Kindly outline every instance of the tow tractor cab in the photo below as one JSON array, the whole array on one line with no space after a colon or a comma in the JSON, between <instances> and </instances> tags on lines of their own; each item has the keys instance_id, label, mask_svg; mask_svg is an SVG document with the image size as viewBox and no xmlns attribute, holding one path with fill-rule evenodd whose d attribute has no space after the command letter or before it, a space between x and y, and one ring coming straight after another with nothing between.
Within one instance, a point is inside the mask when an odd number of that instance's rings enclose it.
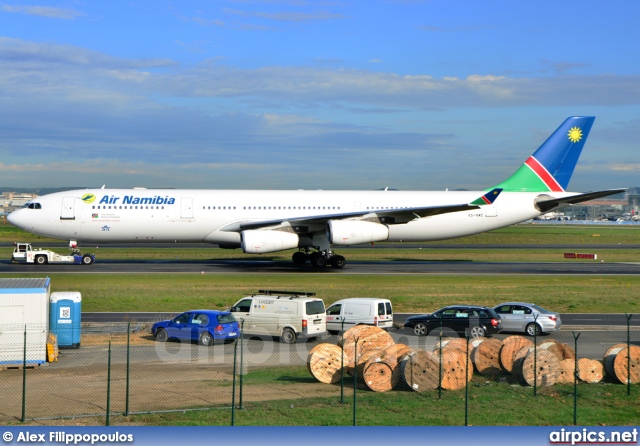
<instances>
[{"instance_id":1,"label":"tow tractor cab","mask_svg":"<svg viewBox=\"0 0 640 446\"><path fill-rule=\"evenodd\" d=\"M336 334L341 331L345 331L356 325L371 325L380 327L384 329L392 328L393 322L393 315L391 302L387 299L375 298L349 298L337 301L328 308L326 312L327 316L327 328L330 334Z\"/></svg>"},{"instance_id":2,"label":"tow tractor cab","mask_svg":"<svg viewBox=\"0 0 640 446\"><path fill-rule=\"evenodd\" d=\"M73 249L71 255L66 256L60 255L52 251L39 249L34 249L30 243L14 242L14 248L11 259L12 262L21 263L34 263L40 265L44 265L48 263L59 263L74 264L91 265L95 260L95 254L81 254L77 249Z\"/></svg>"},{"instance_id":3,"label":"tow tractor cab","mask_svg":"<svg viewBox=\"0 0 640 446\"><path fill-rule=\"evenodd\" d=\"M282 342L292 344L300 337L317 337L326 334L326 318L324 302L318 298L314 298L315 293L288 291L259 290L258 294L246 297L235 303L230 310L243 326L243 334L271 336L279 337Z\"/></svg>"}]
</instances>

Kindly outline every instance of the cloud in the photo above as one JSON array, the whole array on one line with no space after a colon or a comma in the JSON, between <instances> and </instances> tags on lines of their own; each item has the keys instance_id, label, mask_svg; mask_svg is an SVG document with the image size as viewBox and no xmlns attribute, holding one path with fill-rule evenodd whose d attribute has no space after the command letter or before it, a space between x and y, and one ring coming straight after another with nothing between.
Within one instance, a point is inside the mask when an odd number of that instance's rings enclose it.
<instances>
[{"instance_id":1,"label":"cloud","mask_svg":"<svg viewBox=\"0 0 640 446\"><path fill-rule=\"evenodd\" d=\"M241 99L261 102L270 106L298 107L304 104L321 103L325 106L340 107L348 103L350 109L437 110L464 107L475 108L498 107L589 105L628 105L640 103L640 75L561 75L553 77L512 77L487 74L475 74L465 77L436 77L423 73L404 75L389 72L302 66L284 67L274 66L247 69L223 65L219 60L210 59L194 67L182 67L170 59L126 59L109 56L99 52L71 46L31 42L4 37L0 39L0 89L10 96L29 96L36 92L46 101L47 96L77 101L83 97L92 102L112 97L115 103L127 98L138 100L142 95L152 101L151 97Z\"/></svg>"},{"instance_id":2,"label":"cloud","mask_svg":"<svg viewBox=\"0 0 640 446\"><path fill-rule=\"evenodd\" d=\"M5 12L32 15L50 18L71 20L83 16L84 14L73 9L66 9L53 7L39 6L21 6L1 5L0 9Z\"/></svg>"},{"instance_id":3,"label":"cloud","mask_svg":"<svg viewBox=\"0 0 640 446\"><path fill-rule=\"evenodd\" d=\"M482 139L485 129L504 130L505 122L490 118L492 108L504 115L517 107L562 107L636 105L640 102L640 76L598 75L539 77L518 77L481 73L460 77L438 77L425 73L400 74L391 72L306 66L243 68L223 64L213 58L195 66L182 66L169 59L126 59L68 45L32 42L0 37L0 131L1 175L10 185L32 184L23 174L32 171L42 172L42 185L67 184L65 178L77 179L77 184L109 183L124 187L144 185L150 187L206 187L331 188L372 188L429 189L435 186L485 188L487 174L499 182L525 159L515 155L514 147L530 150L530 139L543 141L554 128L531 129L529 123L507 128L513 133ZM616 143L621 147L638 138L638 123L631 120L599 128L598 156L607 156ZM630 163L623 172L626 149L619 149L619 166L601 163L603 174L595 177L602 183L608 175L635 174L635 153L629 155ZM446 122L447 111L460 109L460 122ZM482 122L466 119L464 115L473 114L482 109ZM488 158L497 151L496 141L503 151L498 161ZM452 181L451 171L468 173ZM257 176L258 166L267 166Z\"/></svg>"}]
</instances>

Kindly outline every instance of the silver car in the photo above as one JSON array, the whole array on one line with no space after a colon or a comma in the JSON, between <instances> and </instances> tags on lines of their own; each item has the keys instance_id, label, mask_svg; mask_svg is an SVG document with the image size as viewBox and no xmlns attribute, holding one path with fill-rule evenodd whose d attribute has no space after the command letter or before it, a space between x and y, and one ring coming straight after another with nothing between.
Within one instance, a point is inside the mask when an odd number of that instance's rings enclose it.
<instances>
[{"instance_id":1,"label":"silver car","mask_svg":"<svg viewBox=\"0 0 640 446\"><path fill-rule=\"evenodd\" d=\"M524 332L531 336L537 335L541 333L549 333L560 329L562 324L559 313L553 312L531 303L515 302L505 302L494 307L495 312L502 318L502 331Z\"/></svg>"}]
</instances>

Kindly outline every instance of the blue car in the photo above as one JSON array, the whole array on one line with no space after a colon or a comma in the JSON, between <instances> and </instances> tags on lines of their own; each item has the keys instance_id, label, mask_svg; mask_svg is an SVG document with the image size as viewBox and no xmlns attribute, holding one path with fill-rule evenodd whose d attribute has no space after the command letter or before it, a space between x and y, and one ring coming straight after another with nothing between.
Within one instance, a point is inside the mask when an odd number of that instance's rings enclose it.
<instances>
[{"instance_id":1,"label":"blue car","mask_svg":"<svg viewBox=\"0 0 640 446\"><path fill-rule=\"evenodd\" d=\"M181 314L171 320L161 321L153 324L151 331L156 340L160 342L165 342L170 339L196 341L201 345L208 346L212 345L215 341L231 342L239 336L239 324L233 315L229 311L206 310L192 310Z\"/></svg>"}]
</instances>

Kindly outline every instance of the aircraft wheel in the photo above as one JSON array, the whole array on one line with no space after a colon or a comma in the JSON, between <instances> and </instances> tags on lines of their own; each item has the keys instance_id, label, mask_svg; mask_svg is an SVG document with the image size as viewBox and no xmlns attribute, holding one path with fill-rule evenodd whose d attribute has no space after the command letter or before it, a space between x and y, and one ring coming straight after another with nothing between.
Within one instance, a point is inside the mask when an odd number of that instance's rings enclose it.
<instances>
[{"instance_id":1,"label":"aircraft wheel","mask_svg":"<svg viewBox=\"0 0 640 446\"><path fill-rule=\"evenodd\" d=\"M305 252L297 251L299 252L295 252L292 256L292 260L294 264L299 265L303 265L307 262L308 258L308 257Z\"/></svg>"},{"instance_id":2,"label":"aircraft wheel","mask_svg":"<svg viewBox=\"0 0 640 446\"><path fill-rule=\"evenodd\" d=\"M327 260L319 253L316 252L310 255L310 260L313 267L318 268L324 268L327 264Z\"/></svg>"},{"instance_id":3,"label":"aircraft wheel","mask_svg":"<svg viewBox=\"0 0 640 446\"><path fill-rule=\"evenodd\" d=\"M346 261L345 257L340 255L335 255L331 258L330 262L333 268L337 268L340 269L345 267Z\"/></svg>"}]
</instances>

